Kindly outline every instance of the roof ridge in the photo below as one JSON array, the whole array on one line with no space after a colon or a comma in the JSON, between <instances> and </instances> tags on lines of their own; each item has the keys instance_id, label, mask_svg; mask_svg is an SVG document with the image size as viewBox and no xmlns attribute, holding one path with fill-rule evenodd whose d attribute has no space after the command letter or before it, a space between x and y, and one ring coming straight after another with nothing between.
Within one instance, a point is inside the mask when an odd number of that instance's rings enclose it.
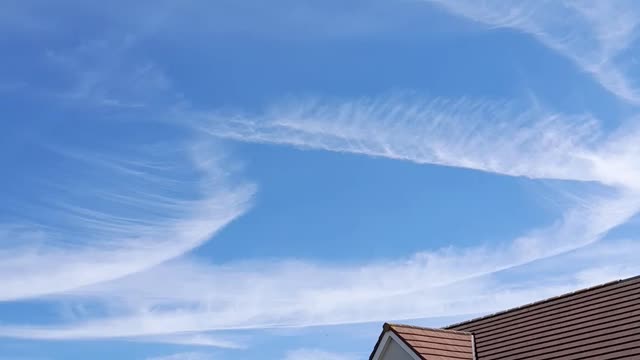
<instances>
[{"instance_id":1,"label":"roof ridge","mask_svg":"<svg viewBox=\"0 0 640 360\"><path fill-rule=\"evenodd\" d=\"M604 287L626 282L628 282L640 279L640 274L629 278L615 280L601 284L588 287L559 295L536 301L515 307L508 309L499 311L482 316L449 325L443 328L446 330L453 330L450 328L456 327L478 321L508 313L555 300Z\"/></svg>"},{"instance_id":2,"label":"roof ridge","mask_svg":"<svg viewBox=\"0 0 640 360\"><path fill-rule=\"evenodd\" d=\"M388 330L393 327L400 327L416 329L421 330L425 330L439 332L456 334L467 335L473 335L471 332L444 328L434 328L417 326L413 325L409 325L393 323L384 323L383 328L384 330Z\"/></svg>"}]
</instances>

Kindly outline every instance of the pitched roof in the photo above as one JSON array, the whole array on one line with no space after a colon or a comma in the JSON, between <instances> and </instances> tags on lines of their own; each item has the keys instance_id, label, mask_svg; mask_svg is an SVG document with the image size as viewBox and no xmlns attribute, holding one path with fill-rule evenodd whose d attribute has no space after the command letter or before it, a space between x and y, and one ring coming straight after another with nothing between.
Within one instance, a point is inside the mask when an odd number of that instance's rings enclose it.
<instances>
[{"instance_id":1,"label":"pitched roof","mask_svg":"<svg viewBox=\"0 0 640 360\"><path fill-rule=\"evenodd\" d=\"M626 280L621 280L559 296L450 326L444 329L432 329L401 325L386 324L378 343L386 331L393 331L408 347L424 360L457 360L464 359L487 360L525 360L640 359L640 275Z\"/></svg>"},{"instance_id":2,"label":"pitched roof","mask_svg":"<svg viewBox=\"0 0 640 360\"><path fill-rule=\"evenodd\" d=\"M475 338L475 347L478 360L514 360L525 359L532 360L555 359L640 359L640 276L639 276L578 291L484 317L453 325L447 328L472 332Z\"/></svg>"},{"instance_id":3,"label":"pitched roof","mask_svg":"<svg viewBox=\"0 0 640 360\"><path fill-rule=\"evenodd\" d=\"M470 333L462 331L423 328L405 325L391 324L385 323L383 327L383 331L370 357L372 359L383 336L387 331L391 331L396 335L413 351L422 359L427 360L473 360L473 339Z\"/></svg>"}]
</instances>

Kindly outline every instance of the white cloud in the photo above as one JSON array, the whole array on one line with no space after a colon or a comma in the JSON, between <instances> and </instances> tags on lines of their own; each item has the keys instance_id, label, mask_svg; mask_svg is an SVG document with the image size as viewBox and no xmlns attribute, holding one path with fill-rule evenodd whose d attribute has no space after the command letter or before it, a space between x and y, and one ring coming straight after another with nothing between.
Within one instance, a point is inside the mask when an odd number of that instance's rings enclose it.
<instances>
[{"instance_id":1,"label":"white cloud","mask_svg":"<svg viewBox=\"0 0 640 360\"><path fill-rule=\"evenodd\" d=\"M640 138L640 129L628 127L615 134L605 134L600 129L598 120L588 115L570 116L545 110L539 107L532 108L512 103L463 100L455 101L437 99L427 100L409 97L396 96L340 102L314 100L284 103L273 107L261 114L251 116L239 113L210 113L190 114L196 126L217 137L249 142L282 144L304 148L353 153L430 164L468 168L512 176L551 179L600 182L608 185L637 187L640 179L640 166L630 160L640 151L630 143Z\"/></svg>"},{"instance_id":2,"label":"white cloud","mask_svg":"<svg viewBox=\"0 0 640 360\"><path fill-rule=\"evenodd\" d=\"M438 4L453 13L493 27L510 28L532 35L546 46L564 55L574 62L584 71L591 74L607 90L623 99L635 103L640 103L640 93L637 86L633 81L636 77L630 72L632 64L626 53L633 49L638 38L638 24L640 24L640 6L633 0L612 2L572 0L543 1L533 0L516 1L484 0L427 0Z\"/></svg>"},{"instance_id":3,"label":"white cloud","mask_svg":"<svg viewBox=\"0 0 640 360\"><path fill-rule=\"evenodd\" d=\"M126 278L79 289L66 295L65 301L94 301L112 310L104 317L90 317L74 323L49 327L0 326L0 336L52 339L80 339L152 336L190 331L211 331L281 327L298 327L443 316L495 311L592 284L590 274L603 267L602 257L611 262L619 261L619 267L597 276L599 281L640 268L626 256L638 247L633 243L618 246L615 252L594 251L580 256L561 254L555 268L563 269L563 262L575 264L575 270L558 271L527 283L497 281L491 274L538 259L583 246L598 239L612 227L625 221L632 210L619 211L616 204L623 198L616 198L579 211L574 208L562 223L529 234L505 245L465 249L455 248L417 254L409 259L359 264L334 264L291 261L238 263L216 266L187 259L164 264ZM561 281L551 282L557 276Z\"/></svg>"},{"instance_id":4,"label":"white cloud","mask_svg":"<svg viewBox=\"0 0 640 360\"><path fill-rule=\"evenodd\" d=\"M146 360L213 360L216 358L210 354L198 352L184 352L180 353L177 353L169 355L152 357L147 358Z\"/></svg>"},{"instance_id":5,"label":"white cloud","mask_svg":"<svg viewBox=\"0 0 640 360\"><path fill-rule=\"evenodd\" d=\"M179 333L175 334L154 336L147 336L136 338L132 338L132 340L138 340L141 342L150 342L183 345L188 345L220 348L233 349L242 349L246 347L245 345L238 342L238 341L229 339L219 336L203 333Z\"/></svg>"},{"instance_id":6,"label":"white cloud","mask_svg":"<svg viewBox=\"0 0 640 360\"><path fill-rule=\"evenodd\" d=\"M210 162L189 160L189 151L151 149L156 153L152 156L107 159L95 155L71 158L60 156L61 169L66 160L76 164L62 175L58 184L47 183L43 190L43 198L31 206L22 203L24 219L20 224L4 224L0 229L0 301L45 295L117 278L143 270L185 253L211 238L215 233L247 209L253 192L253 186L231 185L212 154Z\"/></svg>"}]
</instances>

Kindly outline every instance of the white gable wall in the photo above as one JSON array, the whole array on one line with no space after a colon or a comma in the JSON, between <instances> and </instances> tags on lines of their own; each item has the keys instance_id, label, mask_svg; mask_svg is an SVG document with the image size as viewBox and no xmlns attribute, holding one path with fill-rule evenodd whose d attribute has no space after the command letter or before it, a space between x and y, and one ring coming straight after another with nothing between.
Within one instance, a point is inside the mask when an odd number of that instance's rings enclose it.
<instances>
[{"instance_id":1,"label":"white gable wall","mask_svg":"<svg viewBox=\"0 0 640 360\"><path fill-rule=\"evenodd\" d=\"M380 360L413 360L413 357L406 352L397 342L391 341L386 348Z\"/></svg>"},{"instance_id":2,"label":"white gable wall","mask_svg":"<svg viewBox=\"0 0 640 360\"><path fill-rule=\"evenodd\" d=\"M374 355L373 360L420 360L420 358L400 339L392 332L388 331L383 337L375 354Z\"/></svg>"}]
</instances>

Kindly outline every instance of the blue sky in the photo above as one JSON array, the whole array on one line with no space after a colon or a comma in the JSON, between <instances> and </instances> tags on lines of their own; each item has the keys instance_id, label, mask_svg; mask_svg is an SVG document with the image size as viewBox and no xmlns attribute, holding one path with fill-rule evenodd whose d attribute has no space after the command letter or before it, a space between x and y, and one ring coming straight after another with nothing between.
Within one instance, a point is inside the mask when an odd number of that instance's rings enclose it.
<instances>
[{"instance_id":1,"label":"blue sky","mask_svg":"<svg viewBox=\"0 0 640 360\"><path fill-rule=\"evenodd\" d=\"M197 1L79 2L4 1L0 22L0 107L2 114L0 137L0 284L0 359L77 359L216 360L220 359L351 360L367 358L384 321L440 326L611 280L640 274L637 256L640 251L640 129L637 124L640 95L638 54L640 8L633 1L603 2L573 1L269 1Z\"/></svg>"}]
</instances>

